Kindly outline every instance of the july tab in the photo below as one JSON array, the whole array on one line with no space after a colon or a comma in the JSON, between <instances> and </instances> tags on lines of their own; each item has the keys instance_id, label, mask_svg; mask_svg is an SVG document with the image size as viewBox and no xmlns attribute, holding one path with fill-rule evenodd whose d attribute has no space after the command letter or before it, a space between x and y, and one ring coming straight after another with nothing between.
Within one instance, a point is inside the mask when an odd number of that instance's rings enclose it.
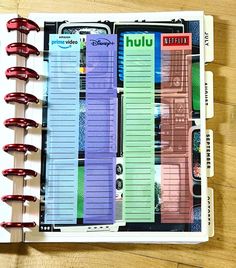
<instances>
[{"instance_id":1,"label":"july tab","mask_svg":"<svg viewBox=\"0 0 236 268\"><path fill-rule=\"evenodd\" d=\"M213 20L213 16L211 16L207 15L209 16L204 16L204 40L205 46L204 44L205 50L205 62L212 62L214 59L214 41Z\"/></svg>"}]
</instances>

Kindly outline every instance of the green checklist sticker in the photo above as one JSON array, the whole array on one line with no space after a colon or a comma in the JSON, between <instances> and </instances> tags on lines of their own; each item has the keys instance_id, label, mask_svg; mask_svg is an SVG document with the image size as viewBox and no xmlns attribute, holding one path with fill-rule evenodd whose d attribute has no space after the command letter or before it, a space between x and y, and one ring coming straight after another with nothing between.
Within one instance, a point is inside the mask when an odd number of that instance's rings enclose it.
<instances>
[{"instance_id":1,"label":"green checklist sticker","mask_svg":"<svg viewBox=\"0 0 236 268\"><path fill-rule=\"evenodd\" d=\"M125 34L124 39L124 115L123 132L124 140L123 147L124 155L124 169L125 175L124 188L123 217L126 222L154 222L154 132L154 91L155 87L154 80L154 56L155 38L153 34Z\"/></svg>"}]
</instances>

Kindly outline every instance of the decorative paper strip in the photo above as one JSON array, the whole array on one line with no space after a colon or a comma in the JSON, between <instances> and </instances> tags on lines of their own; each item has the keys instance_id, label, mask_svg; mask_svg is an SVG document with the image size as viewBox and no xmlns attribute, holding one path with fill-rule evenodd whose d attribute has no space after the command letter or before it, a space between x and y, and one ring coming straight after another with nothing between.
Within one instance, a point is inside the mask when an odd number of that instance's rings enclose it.
<instances>
[{"instance_id":1,"label":"decorative paper strip","mask_svg":"<svg viewBox=\"0 0 236 268\"><path fill-rule=\"evenodd\" d=\"M78 190L77 207L77 218L83 218L83 208L84 202L83 204L84 196L84 166L79 166L78 169Z\"/></svg>"},{"instance_id":2,"label":"decorative paper strip","mask_svg":"<svg viewBox=\"0 0 236 268\"><path fill-rule=\"evenodd\" d=\"M85 178L84 223L91 224L103 224L114 223L115 219L115 172L116 158L117 126L117 39L116 35L87 35L86 60L86 123L85 146Z\"/></svg>"},{"instance_id":3,"label":"decorative paper strip","mask_svg":"<svg viewBox=\"0 0 236 268\"><path fill-rule=\"evenodd\" d=\"M124 172L125 176L124 185L124 219L128 222L154 222L154 49L155 39L153 34L128 34L124 36L124 121L123 126L124 148Z\"/></svg>"},{"instance_id":4,"label":"decorative paper strip","mask_svg":"<svg viewBox=\"0 0 236 268\"><path fill-rule=\"evenodd\" d=\"M50 35L49 54L49 69L48 92L47 139L47 152L45 196L45 224L76 224L77 220L78 163L79 139L79 77L80 55L80 44L78 35L60 35L55 34Z\"/></svg>"},{"instance_id":5,"label":"decorative paper strip","mask_svg":"<svg viewBox=\"0 0 236 268\"><path fill-rule=\"evenodd\" d=\"M161 155L161 223L191 223L193 220L193 203L192 148L192 101L191 64L192 60L191 53L192 45L191 38L191 34L187 33L182 34L162 34L161 39L161 48L162 52L161 59L162 78L161 89L161 103L167 105L169 111L167 115L161 117L161 144L167 145L166 150L162 150ZM169 72L165 72L168 68Z\"/></svg>"}]
</instances>

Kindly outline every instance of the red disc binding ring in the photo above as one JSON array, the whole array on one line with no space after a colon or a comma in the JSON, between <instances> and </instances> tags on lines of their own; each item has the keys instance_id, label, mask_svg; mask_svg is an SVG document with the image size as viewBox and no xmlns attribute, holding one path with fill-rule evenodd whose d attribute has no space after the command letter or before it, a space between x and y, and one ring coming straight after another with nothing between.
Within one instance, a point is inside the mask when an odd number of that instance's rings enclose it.
<instances>
[{"instance_id":1,"label":"red disc binding ring","mask_svg":"<svg viewBox=\"0 0 236 268\"><path fill-rule=\"evenodd\" d=\"M38 98L33 95L27 93L19 92L13 92L15 93L10 93L5 96L4 98L7 103L13 102L17 102L18 103L27 105L29 102L33 103L37 103L39 102Z\"/></svg>"},{"instance_id":2,"label":"red disc binding ring","mask_svg":"<svg viewBox=\"0 0 236 268\"><path fill-rule=\"evenodd\" d=\"M4 121L4 125L7 127L20 127L22 128L33 127L37 128L38 126L38 125L34 120L23 118L10 118Z\"/></svg>"},{"instance_id":3,"label":"red disc binding ring","mask_svg":"<svg viewBox=\"0 0 236 268\"><path fill-rule=\"evenodd\" d=\"M6 48L6 51L8 55L16 54L24 57L27 58L30 56L28 55L37 55L37 57L40 53L37 48L32 45L26 43L22 43L16 42L17 43L13 43L9 44Z\"/></svg>"},{"instance_id":4,"label":"red disc binding ring","mask_svg":"<svg viewBox=\"0 0 236 268\"><path fill-rule=\"evenodd\" d=\"M2 222L1 224L0 222L0 226L4 228L32 228L36 226L36 223L34 222Z\"/></svg>"},{"instance_id":5,"label":"red disc binding ring","mask_svg":"<svg viewBox=\"0 0 236 268\"><path fill-rule=\"evenodd\" d=\"M38 199L36 197L28 195L6 195L4 196L0 199L4 202L11 201L22 201L20 202L30 201L34 202Z\"/></svg>"},{"instance_id":6,"label":"red disc binding ring","mask_svg":"<svg viewBox=\"0 0 236 268\"><path fill-rule=\"evenodd\" d=\"M33 21L25 18L13 18L7 22L7 28L9 32L15 30L17 30L21 32L22 33L27 34L31 31L40 31L40 29L38 25Z\"/></svg>"},{"instance_id":7,"label":"red disc binding ring","mask_svg":"<svg viewBox=\"0 0 236 268\"><path fill-rule=\"evenodd\" d=\"M31 78L39 79L39 76L37 72L29 68L25 67L11 67L6 70L5 74L7 78L7 79L12 78L16 78L22 80L27 81Z\"/></svg>"},{"instance_id":8,"label":"red disc binding ring","mask_svg":"<svg viewBox=\"0 0 236 268\"><path fill-rule=\"evenodd\" d=\"M28 151L33 152L37 152L38 150L38 148L34 147L36 146L25 144L8 144L4 146L3 149L6 152L13 151L22 152L26 153Z\"/></svg>"},{"instance_id":9,"label":"red disc binding ring","mask_svg":"<svg viewBox=\"0 0 236 268\"><path fill-rule=\"evenodd\" d=\"M2 171L2 174L5 176L31 176L35 177L37 176L37 172L33 171L35 170L27 169L12 168L10 169L6 169Z\"/></svg>"}]
</instances>

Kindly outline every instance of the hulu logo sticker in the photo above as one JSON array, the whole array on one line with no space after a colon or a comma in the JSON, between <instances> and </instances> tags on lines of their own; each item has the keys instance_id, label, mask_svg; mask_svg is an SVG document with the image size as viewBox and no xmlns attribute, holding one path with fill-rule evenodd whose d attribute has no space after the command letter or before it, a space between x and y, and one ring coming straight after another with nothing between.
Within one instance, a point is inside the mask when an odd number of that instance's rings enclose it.
<instances>
[{"instance_id":1,"label":"hulu logo sticker","mask_svg":"<svg viewBox=\"0 0 236 268\"><path fill-rule=\"evenodd\" d=\"M126 34L124 37L124 79L123 134L124 171L125 177L124 185L123 218L126 222L155 222L154 207L155 202L154 193L154 181L155 171L154 146L155 142L154 129L154 99L155 91L154 89L155 83L154 79L155 75L155 64L154 60L155 54L155 38L154 34Z\"/></svg>"},{"instance_id":2,"label":"hulu logo sticker","mask_svg":"<svg viewBox=\"0 0 236 268\"><path fill-rule=\"evenodd\" d=\"M128 49L128 47L133 47L137 48L139 47L143 48L148 47L153 47L154 43L154 35L150 34L132 34L128 35L125 35L125 45Z\"/></svg>"}]
</instances>

